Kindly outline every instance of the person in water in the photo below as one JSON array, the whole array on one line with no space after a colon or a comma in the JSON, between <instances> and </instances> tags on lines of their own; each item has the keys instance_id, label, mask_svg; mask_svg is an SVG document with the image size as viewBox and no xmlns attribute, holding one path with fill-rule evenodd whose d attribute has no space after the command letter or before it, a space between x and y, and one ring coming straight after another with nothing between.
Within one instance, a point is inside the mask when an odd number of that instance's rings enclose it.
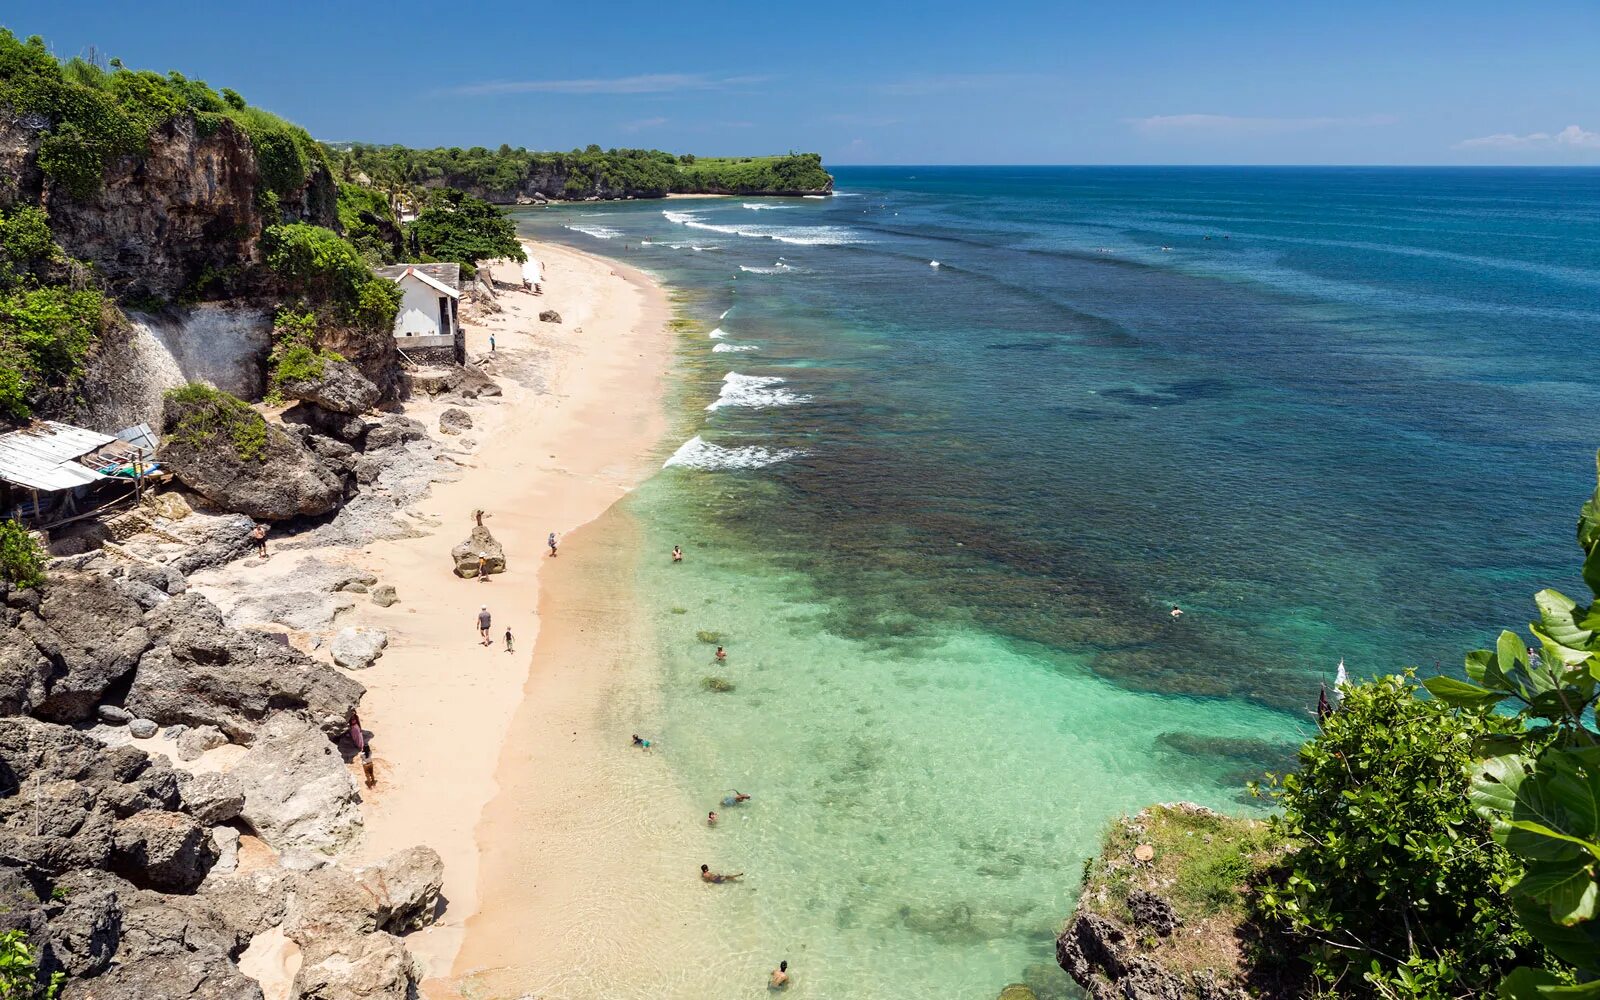
<instances>
[{"instance_id":1,"label":"person in water","mask_svg":"<svg viewBox=\"0 0 1600 1000\"><path fill-rule=\"evenodd\" d=\"M651 741L640 737L639 735L635 734L632 737L632 746L647 749L651 747Z\"/></svg>"},{"instance_id":2,"label":"person in water","mask_svg":"<svg viewBox=\"0 0 1600 1000\"><path fill-rule=\"evenodd\" d=\"M682 562L683 554L680 546L674 545L671 556L674 563Z\"/></svg>"},{"instance_id":3,"label":"person in water","mask_svg":"<svg viewBox=\"0 0 1600 1000\"><path fill-rule=\"evenodd\" d=\"M700 868L700 876L703 881L714 884L721 884L735 881L743 877L743 873L729 874L715 873L710 871L708 865L702 864Z\"/></svg>"},{"instance_id":4,"label":"person in water","mask_svg":"<svg viewBox=\"0 0 1600 1000\"><path fill-rule=\"evenodd\" d=\"M742 804L752 798L749 794L738 792L738 790L734 790L734 795L723 797L722 804L726 807L730 807Z\"/></svg>"},{"instance_id":5,"label":"person in water","mask_svg":"<svg viewBox=\"0 0 1600 1000\"><path fill-rule=\"evenodd\" d=\"M776 990L785 990L791 981L787 970L787 960L780 961L779 967L771 972L769 976L769 989Z\"/></svg>"},{"instance_id":6,"label":"person in water","mask_svg":"<svg viewBox=\"0 0 1600 1000\"><path fill-rule=\"evenodd\" d=\"M1173 605L1170 614L1173 619L1177 619L1182 617L1184 613L1177 605Z\"/></svg>"},{"instance_id":7,"label":"person in water","mask_svg":"<svg viewBox=\"0 0 1600 1000\"><path fill-rule=\"evenodd\" d=\"M726 661L726 654L723 646L719 645L716 650L715 657L716 661L721 662Z\"/></svg>"},{"instance_id":8,"label":"person in water","mask_svg":"<svg viewBox=\"0 0 1600 1000\"><path fill-rule=\"evenodd\" d=\"M707 818L707 824L710 828L716 826L719 817L715 811L709 811Z\"/></svg>"}]
</instances>

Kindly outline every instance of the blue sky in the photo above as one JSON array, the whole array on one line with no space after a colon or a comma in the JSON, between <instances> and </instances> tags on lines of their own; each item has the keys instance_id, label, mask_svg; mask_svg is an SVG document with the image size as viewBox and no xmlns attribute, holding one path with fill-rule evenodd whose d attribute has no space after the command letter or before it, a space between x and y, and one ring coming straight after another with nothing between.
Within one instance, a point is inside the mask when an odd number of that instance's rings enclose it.
<instances>
[{"instance_id":1,"label":"blue sky","mask_svg":"<svg viewBox=\"0 0 1600 1000\"><path fill-rule=\"evenodd\" d=\"M430 145L648 146L707 155L815 149L830 163L1197 163L1600 164L1600 2L1406 2L1275 3L1061 2L795 4L549 3L432 4L286 0L269 5L58 1L14 5L0 20L19 35L42 34L62 57L94 49L141 68L182 70L301 123L320 138Z\"/></svg>"}]
</instances>

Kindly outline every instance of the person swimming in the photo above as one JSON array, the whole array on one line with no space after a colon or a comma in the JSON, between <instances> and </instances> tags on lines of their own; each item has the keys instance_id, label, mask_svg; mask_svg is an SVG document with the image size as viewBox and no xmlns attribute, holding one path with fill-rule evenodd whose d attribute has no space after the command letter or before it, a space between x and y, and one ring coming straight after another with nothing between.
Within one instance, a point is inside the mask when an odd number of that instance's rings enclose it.
<instances>
[{"instance_id":1,"label":"person swimming","mask_svg":"<svg viewBox=\"0 0 1600 1000\"><path fill-rule=\"evenodd\" d=\"M730 807L742 804L752 797L748 794L739 792L735 788L734 794L723 798L722 803L725 807Z\"/></svg>"},{"instance_id":2,"label":"person swimming","mask_svg":"<svg viewBox=\"0 0 1600 1000\"><path fill-rule=\"evenodd\" d=\"M707 823L708 827L715 827L718 821L718 814L714 811L709 811L707 818Z\"/></svg>"},{"instance_id":3,"label":"person swimming","mask_svg":"<svg viewBox=\"0 0 1600 1000\"><path fill-rule=\"evenodd\" d=\"M715 654L715 661L722 662L726 660L726 654L723 646L718 645Z\"/></svg>"},{"instance_id":4,"label":"person swimming","mask_svg":"<svg viewBox=\"0 0 1600 1000\"><path fill-rule=\"evenodd\" d=\"M735 881L743 877L743 873L729 874L715 873L710 871L708 865L702 864L700 868L700 876L703 881L714 884L721 884Z\"/></svg>"},{"instance_id":5,"label":"person swimming","mask_svg":"<svg viewBox=\"0 0 1600 1000\"><path fill-rule=\"evenodd\" d=\"M683 558L683 554L680 546L674 544L671 555L672 561L675 563L681 562Z\"/></svg>"},{"instance_id":6,"label":"person swimming","mask_svg":"<svg viewBox=\"0 0 1600 1000\"><path fill-rule=\"evenodd\" d=\"M647 749L651 747L651 741L647 739L643 739L638 734L633 734L632 739L632 745L636 747Z\"/></svg>"},{"instance_id":7,"label":"person swimming","mask_svg":"<svg viewBox=\"0 0 1600 1000\"><path fill-rule=\"evenodd\" d=\"M1173 619L1177 619L1182 617L1184 613L1177 605L1173 605L1170 614Z\"/></svg>"},{"instance_id":8,"label":"person swimming","mask_svg":"<svg viewBox=\"0 0 1600 1000\"><path fill-rule=\"evenodd\" d=\"M787 970L787 961L783 959L777 969L773 970L769 976L769 990L785 990L791 981Z\"/></svg>"}]
</instances>

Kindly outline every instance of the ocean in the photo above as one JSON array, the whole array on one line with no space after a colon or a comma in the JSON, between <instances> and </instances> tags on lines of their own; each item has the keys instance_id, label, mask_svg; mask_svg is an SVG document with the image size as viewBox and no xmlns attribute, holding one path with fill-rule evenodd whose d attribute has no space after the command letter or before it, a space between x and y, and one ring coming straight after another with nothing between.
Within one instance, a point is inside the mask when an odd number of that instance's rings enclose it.
<instances>
[{"instance_id":1,"label":"ocean","mask_svg":"<svg viewBox=\"0 0 1600 1000\"><path fill-rule=\"evenodd\" d=\"M660 717L608 719L619 735L649 729L681 790L722 813L713 868L748 873L726 892L726 925L705 937L734 942L753 979L716 973L684 996L759 995L765 969L789 959L798 996L992 998L1007 982L1029 982L1043 1000L1074 995L1053 963L1053 941L1108 819L1151 802L1185 799L1236 812L1264 812L1243 782L1286 765L1312 727L1310 709L1342 659L1353 675L1457 670L1462 653L1531 618L1531 594L1546 586L1581 592L1573 533L1577 507L1592 489L1600 405L1592 358L1600 336L1600 170L878 167L838 169L833 199L714 199L566 205L517 213L523 232L625 260L663 277L675 295L680 333L672 381L675 432L661 472L623 503L647 539L636 591L659 659ZM741 806L718 805L734 788L753 796Z\"/></svg>"}]
</instances>

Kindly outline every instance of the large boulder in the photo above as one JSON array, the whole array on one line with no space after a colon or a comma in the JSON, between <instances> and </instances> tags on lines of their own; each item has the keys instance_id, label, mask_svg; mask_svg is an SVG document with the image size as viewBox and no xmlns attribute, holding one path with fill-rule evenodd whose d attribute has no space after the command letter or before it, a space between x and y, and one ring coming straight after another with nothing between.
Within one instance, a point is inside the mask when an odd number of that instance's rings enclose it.
<instances>
[{"instance_id":1,"label":"large boulder","mask_svg":"<svg viewBox=\"0 0 1600 1000\"><path fill-rule=\"evenodd\" d=\"M312 429L321 434L360 448L370 429L377 426L377 422L354 415L334 412L308 402L300 402L283 412L280 419L287 425L301 425Z\"/></svg>"},{"instance_id":2,"label":"large boulder","mask_svg":"<svg viewBox=\"0 0 1600 1000\"><path fill-rule=\"evenodd\" d=\"M331 865L297 876L287 897L283 922L285 935L303 944L328 932L354 933L383 932L402 934L434 923L438 910L443 876L443 861L433 849L420 845L397 853L378 863L350 870Z\"/></svg>"},{"instance_id":3,"label":"large boulder","mask_svg":"<svg viewBox=\"0 0 1600 1000\"><path fill-rule=\"evenodd\" d=\"M413 392L431 396L454 395L464 399L499 396L503 393L500 386L477 366L468 364L451 366L419 372L411 376L410 387Z\"/></svg>"},{"instance_id":4,"label":"large boulder","mask_svg":"<svg viewBox=\"0 0 1600 1000\"><path fill-rule=\"evenodd\" d=\"M321 936L302 948L302 964L293 984L293 995L304 1000L405 1000L412 996L418 976L416 964L400 940L388 933Z\"/></svg>"},{"instance_id":5,"label":"large boulder","mask_svg":"<svg viewBox=\"0 0 1600 1000\"><path fill-rule=\"evenodd\" d=\"M377 427L373 428L366 434L365 449L370 452L400 445L410 441L421 440L427 437L426 427L419 421L399 414L389 414L384 417Z\"/></svg>"},{"instance_id":6,"label":"large boulder","mask_svg":"<svg viewBox=\"0 0 1600 1000\"><path fill-rule=\"evenodd\" d=\"M191 890L201 882L217 858L217 852L208 831L189 815L152 809L142 811L117 822L114 832L114 850L111 861L111 869L137 885L169 892L185 892Z\"/></svg>"},{"instance_id":7,"label":"large boulder","mask_svg":"<svg viewBox=\"0 0 1600 1000\"><path fill-rule=\"evenodd\" d=\"M279 393L286 398L308 402L332 413L351 415L361 414L372 408L380 399L379 389L354 365L342 361L324 360L318 377L279 383Z\"/></svg>"},{"instance_id":8,"label":"large boulder","mask_svg":"<svg viewBox=\"0 0 1600 1000\"><path fill-rule=\"evenodd\" d=\"M346 765L333 744L317 725L293 713L281 712L273 716L261 730L254 745L229 772L243 790L245 800L241 818L268 844L280 852L295 849L332 853L355 838L361 828L358 791Z\"/></svg>"},{"instance_id":9,"label":"large boulder","mask_svg":"<svg viewBox=\"0 0 1600 1000\"><path fill-rule=\"evenodd\" d=\"M222 509L269 521L321 515L336 510L345 498L343 483L326 462L280 428L269 424L247 404L227 394L192 386L167 397L164 414L165 433L159 455L164 466L181 482Z\"/></svg>"},{"instance_id":10,"label":"large boulder","mask_svg":"<svg viewBox=\"0 0 1600 1000\"><path fill-rule=\"evenodd\" d=\"M470 414L458 408L450 407L442 411L439 417L439 426L441 433L449 435L456 435L473 428L473 422Z\"/></svg>"},{"instance_id":11,"label":"large boulder","mask_svg":"<svg viewBox=\"0 0 1600 1000\"><path fill-rule=\"evenodd\" d=\"M234 630L225 624L218 609L199 594L184 593L149 613L145 619L156 645L142 657L124 703L129 710L164 725L216 726L234 742L248 744L271 714L287 710L302 710L330 735L342 733L365 688L342 673L262 634Z\"/></svg>"},{"instance_id":12,"label":"large boulder","mask_svg":"<svg viewBox=\"0 0 1600 1000\"><path fill-rule=\"evenodd\" d=\"M198 773L178 772L182 808L203 825L212 826L230 821L240 815L244 806L244 792L238 781L230 774L218 772L202 772Z\"/></svg>"},{"instance_id":13,"label":"large boulder","mask_svg":"<svg viewBox=\"0 0 1600 1000\"><path fill-rule=\"evenodd\" d=\"M552 309L548 309L540 311L539 318L541 322L560 324L563 320L558 312Z\"/></svg>"},{"instance_id":14,"label":"large boulder","mask_svg":"<svg viewBox=\"0 0 1600 1000\"><path fill-rule=\"evenodd\" d=\"M96 705L108 689L131 671L151 641L142 623L143 608L117 584L96 572L54 571L46 585L33 593L37 607L13 609L4 636L0 638L0 711L27 712L56 721L71 722L94 718Z\"/></svg>"},{"instance_id":15,"label":"large boulder","mask_svg":"<svg viewBox=\"0 0 1600 1000\"><path fill-rule=\"evenodd\" d=\"M335 664L348 669L365 669L371 666L382 654L388 640L387 634L384 630L348 627L338 631L331 644L331 655Z\"/></svg>"},{"instance_id":16,"label":"large boulder","mask_svg":"<svg viewBox=\"0 0 1600 1000\"><path fill-rule=\"evenodd\" d=\"M451 554L455 565L454 572L458 577L471 578L479 576L479 557L486 559L485 570L486 576L505 572L506 562L503 548L486 527L480 524L473 527L468 539L453 548Z\"/></svg>"}]
</instances>

